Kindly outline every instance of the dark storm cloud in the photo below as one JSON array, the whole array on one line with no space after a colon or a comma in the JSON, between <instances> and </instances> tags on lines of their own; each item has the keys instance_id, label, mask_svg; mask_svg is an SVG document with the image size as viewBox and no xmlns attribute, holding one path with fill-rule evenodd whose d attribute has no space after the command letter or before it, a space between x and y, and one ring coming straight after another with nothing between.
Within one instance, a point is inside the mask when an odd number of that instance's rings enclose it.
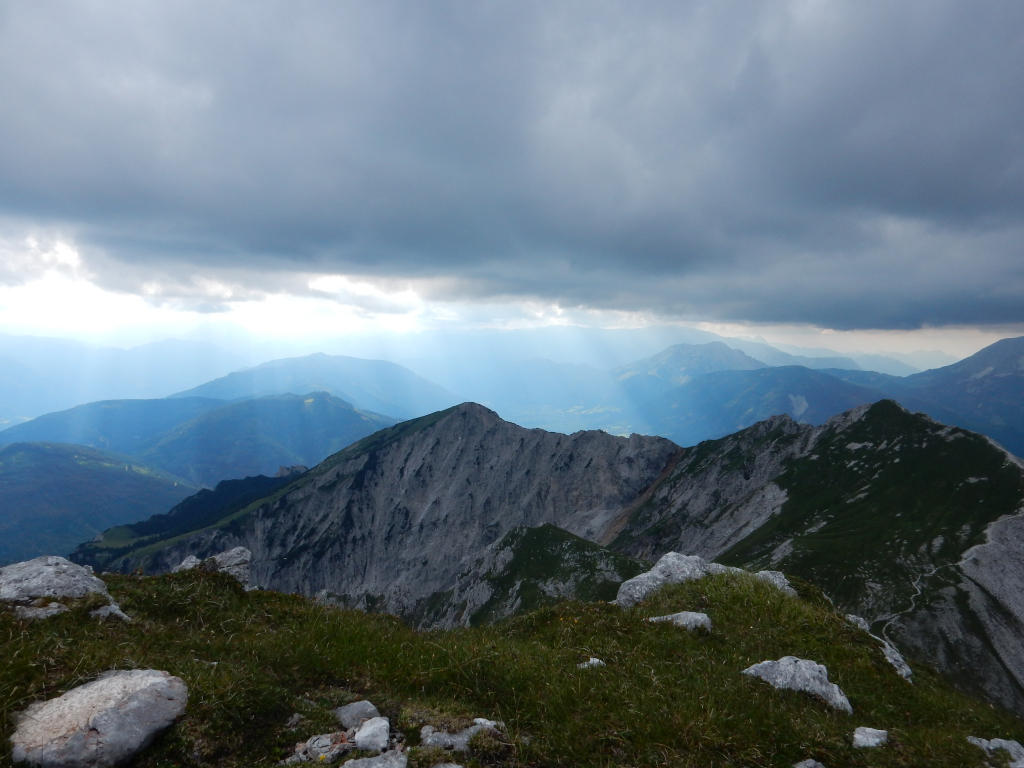
<instances>
[{"instance_id":1,"label":"dark storm cloud","mask_svg":"<svg viewBox=\"0 0 1024 768\"><path fill-rule=\"evenodd\" d=\"M49 223L74 234L97 281L127 291L159 283L166 295L202 296L210 278L239 285L239 291L306 290L294 273L338 272L410 281L434 298L540 297L568 305L649 310L689 317L812 323L840 328L1023 321L1024 296L1024 7L1018 3L852 1L611 3L181 2L160 3L3 3L0 16L0 215L36 226Z\"/></svg>"}]
</instances>

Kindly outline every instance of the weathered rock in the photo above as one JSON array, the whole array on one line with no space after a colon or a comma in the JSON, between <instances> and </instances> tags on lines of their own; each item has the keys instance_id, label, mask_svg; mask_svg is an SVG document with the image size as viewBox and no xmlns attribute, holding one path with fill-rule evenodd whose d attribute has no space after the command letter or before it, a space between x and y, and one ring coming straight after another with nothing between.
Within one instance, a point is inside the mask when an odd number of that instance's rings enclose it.
<instances>
[{"instance_id":1,"label":"weathered rock","mask_svg":"<svg viewBox=\"0 0 1024 768\"><path fill-rule=\"evenodd\" d=\"M153 670L109 671L96 680L74 689L55 699L30 705L18 718L17 729L12 739L12 759L16 762L24 761L47 768L88 768L117 765L129 759L147 746L183 713L187 702L187 688L182 680L166 672Z\"/></svg>"},{"instance_id":2,"label":"weathered rock","mask_svg":"<svg viewBox=\"0 0 1024 768\"><path fill-rule=\"evenodd\" d=\"M293 729L299 725L305 718L302 714L297 712L292 714L286 722L286 728Z\"/></svg>"},{"instance_id":3,"label":"weathered rock","mask_svg":"<svg viewBox=\"0 0 1024 768\"><path fill-rule=\"evenodd\" d=\"M346 753L356 748L354 744L348 741L345 731L316 735L304 742L300 742L296 745L294 754L281 762L280 765L289 765L314 761L327 763L335 761Z\"/></svg>"},{"instance_id":4,"label":"weathered rock","mask_svg":"<svg viewBox=\"0 0 1024 768\"><path fill-rule=\"evenodd\" d=\"M189 555L177 566L171 569L171 573L189 570L199 567L212 571L225 573L235 578L244 586L249 587L251 580L251 569L252 553L248 548L237 546L201 561L193 555Z\"/></svg>"},{"instance_id":5,"label":"weathered rock","mask_svg":"<svg viewBox=\"0 0 1024 768\"><path fill-rule=\"evenodd\" d=\"M831 706L852 715L852 708L846 696L837 685L829 682L826 667L815 662L791 656L787 656L776 661L772 660L761 662L743 670L743 674L760 678L777 689L785 689L805 692L823 700Z\"/></svg>"},{"instance_id":6,"label":"weathered rock","mask_svg":"<svg viewBox=\"0 0 1024 768\"><path fill-rule=\"evenodd\" d=\"M967 740L976 747L980 747L985 750L988 754L993 755L1000 750L1004 750L1010 754L1010 761L1009 768L1024 768L1024 749L1019 742L1006 739L980 739L975 736L968 736Z\"/></svg>"},{"instance_id":7,"label":"weathered rock","mask_svg":"<svg viewBox=\"0 0 1024 768\"><path fill-rule=\"evenodd\" d=\"M648 618L648 622L668 622L685 628L692 631L702 628L707 630L711 630L712 624L710 619L706 613L684 611L669 615Z\"/></svg>"},{"instance_id":8,"label":"weathered rock","mask_svg":"<svg viewBox=\"0 0 1024 768\"><path fill-rule=\"evenodd\" d=\"M866 632L880 644L883 655L888 662L892 665L899 675L910 682L913 674L911 669L902 656L893 646L884 639L870 633L870 627L866 620L859 616L847 613L846 618L849 623Z\"/></svg>"},{"instance_id":9,"label":"weathered rock","mask_svg":"<svg viewBox=\"0 0 1024 768\"><path fill-rule=\"evenodd\" d=\"M689 556L674 552L669 552L660 558L651 570L626 581L620 585L616 600L617 606L625 608L635 605L664 585L700 579L707 575L712 575L739 570L707 561L698 556Z\"/></svg>"},{"instance_id":10,"label":"weathered rock","mask_svg":"<svg viewBox=\"0 0 1024 768\"><path fill-rule=\"evenodd\" d=\"M879 747L888 742L888 731L866 727L857 727L854 732L852 742L854 748L872 748Z\"/></svg>"},{"instance_id":11,"label":"weathered rock","mask_svg":"<svg viewBox=\"0 0 1024 768\"><path fill-rule=\"evenodd\" d=\"M390 736L390 722L388 718L377 716L367 720L359 727L354 736L354 743L358 749L366 751L383 751L387 749Z\"/></svg>"},{"instance_id":12,"label":"weathered rock","mask_svg":"<svg viewBox=\"0 0 1024 768\"><path fill-rule=\"evenodd\" d=\"M602 667L606 666L605 662L595 657L590 657L587 661L577 664L577 668L584 669Z\"/></svg>"},{"instance_id":13,"label":"weathered rock","mask_svg":"<svg viewBox=\"0 0 1024 768\"><path fill-rule=\"evenodd\" d=\"M816 760L812 759L807 759L793 765L793 768L826 768L823 764Z\"/></svg>"},{"instance_id":14,"label":"weathered rock","mask_svg":"<svg viewBox=\"0 0 1024 768\"><path fill-rule=\"evenodd\" d=\"M89 613L91 617L102 620L110 619L114 619L127 622L132 622L131 618L125 614L117 603L111 602L110 604L94 610Z\"/></svg>"},{"instance_id":15,"label":"weathered rock","mask_svg":"<svg viewBox=\"0 0 1024 768\"><path fill-rule=\"evenodd\" d=\"M351 760L345 763L346 768L406 768L407 764L407 757L405 753L396 749L386 752L380 756Z\"/></svg>"},{"instance_id":16,"label":"weathered rock","mask_svg":"<svg viewBox=\"0 0 1024 768\"><path fill-rule=\"evenodd\" d=\"M364 700L351 703L334 710L334 714L343 727L347 729L361 726L367 720L374 718L379 718L380 714L376 707L369 701Z\"/></svg>"},{"instance_id":17,"label":"weathered rock","mask_svg":"<svg viewBox=\"0 0 1024 768\"><path fill-rule=\"evenodd\" d=\"M105 583L94 575L91 569L72 563L63 557L53 556L43 556L27 561L13 564L0 569L0 601L21 605L28 605L38 600L49 599L79 599L93 594L108 595Z\"/></svg>"},{"instance_id":18,"label":"weathered rock","mask_svg":"<svg viewBox=\"0 0 1024 768\"><path fill-rule=\"evenodd\" d=\"M479 732L485 730L491 731L496 735L500 736L500 723L483 718L476 718L473 725L457 733L452 733L436 730L431 726L425 726L420 730L421 746L432 746L455 751L468 751L470 739Z\"/></svg>"}]
</instances>

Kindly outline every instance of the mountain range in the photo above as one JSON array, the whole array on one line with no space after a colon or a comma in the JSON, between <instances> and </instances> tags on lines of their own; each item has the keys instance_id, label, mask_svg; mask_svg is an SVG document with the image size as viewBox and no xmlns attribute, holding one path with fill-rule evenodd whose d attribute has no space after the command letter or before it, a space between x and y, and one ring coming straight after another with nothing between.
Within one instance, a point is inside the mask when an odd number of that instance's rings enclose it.
<instances>
[{"instance_id":1,"label":"mountain range","mask_svg":"<svg viewBox=\"0 0 1024 768\"><path fill-rule=\"evenodd\" d=\"M403 615L423 625L500 616L523 581L501 572L534 548L534 559L563 562L557 551L581 552L576 560L623 578L630 567L615 554L651 559L673 549L747 567L781 569L822 587L842 610L861 615L911 654L934 664L961 686L1019 712L1024 710L1024 608L1015 596L1024 593L1010 564L1024 558L1016 528L1023 524L1024 464L983 436L939 423L885 400L853 408L816 427L779 415L723 439L684 449L662 438L583 432L568 436L510 425L482 406L467 404L385 429L345 449L262 500L210 514L190 533L117 536L81 546L73 558L122 570L167 571L190 555L202 557L241 545L253 551L253 576L260 586ZM609 552L583 551L563 537L524 537L520 528L535 529L548 523ZM471 594L490 595L470 605L455 598ZM508 553L481 563L484 552ZM534 586L554 581L533 573ZM599 587L600 577L576 578Z\"/></svg>"}]
</instances>

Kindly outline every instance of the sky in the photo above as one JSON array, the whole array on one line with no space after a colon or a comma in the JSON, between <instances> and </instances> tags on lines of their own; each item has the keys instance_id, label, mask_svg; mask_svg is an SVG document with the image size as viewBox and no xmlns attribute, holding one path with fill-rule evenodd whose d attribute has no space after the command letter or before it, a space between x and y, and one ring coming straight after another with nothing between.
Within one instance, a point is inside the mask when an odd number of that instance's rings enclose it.
<instances>
[{"instance_id":1,"label":"sky","mask_svg":"<svg viewBox=\"0 0 1024 768\"><path fill-rule=\"evenodd\" d=\"M1003 336L1024 335L1024 9L1019 2L829 0L677 2L321 2L201 2L0 2L0 332L100 338L132 344L167 336L329 337L438 329L531 327L564 324L614 328L677 323L742 336L849 351L941 349L961 357Z\"/></svg>"}]
</instances>

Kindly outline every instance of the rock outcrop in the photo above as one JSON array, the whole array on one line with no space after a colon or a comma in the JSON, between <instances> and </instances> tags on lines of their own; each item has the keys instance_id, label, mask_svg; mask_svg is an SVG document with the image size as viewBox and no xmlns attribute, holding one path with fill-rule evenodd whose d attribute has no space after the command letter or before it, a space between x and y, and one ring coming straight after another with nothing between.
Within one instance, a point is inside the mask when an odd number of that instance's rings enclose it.
<instances>
[{"instance_id":1,"label":"rock outcrop","mask_svg":"<svg viewBox=\"0 0 1024 768\"><path fill-rule=\"evenodd\" d=\"M826 667L813 661L788 656L777 660L765 661L751 666L743 670L743 674L761 679L778 689L784 689L805 692L820 699L838 710L851 714L853 710L846 696L837 684L829 682Z\"/></svg>"},{"instance_id":2,"label":"rock outcrop","mask_svg":"<svg viewBox=\"0 0 1024 768\"><path fill-rule=\"evenodd\" d=\"M673 614L662 616L648 618L647 621L658 623L668 623L685 628L691 631L701 629L712 630L712 621L706 613L696 612L684 611Z\"/></svg>"},{"instance_id":3,"label":"rock outcrop","mask_svg":"<svg viewBox=\"0 0 1024 768\"><path fill-rule=\"evenodd\" d=\"M44 556L0 568L0 603L12 609L20 619L46 619L68 610L68 605L64 601L80 600L92 596L101 596L108 604L90 612L93 617L99 619L115 618L122 620L130 620L110 597L105 583L94 574L91 568L78 565L58 556Z\"/></svg>"},{"instance_id":4,"label":"rock outcrop","mask_svg":"<svg viewBox=\"0 0 1024 768\"><path fill-rule=\"evenodd\" d=\"M888 742L888 732L884 730L867 727L857 727L852 737L852 744L854 748L874 748L882 746Z\"/></svg>"},{"instance_id":5,"label":"rock outcrop","mask_svg":"<svg viewBox=\"0 0 1024 768\"><path fill-rule=\"evenodd\" d=\"M982 749L990 756L996 756L1000 751L1005 752L1009 755L1010 761L1007 768L1024 768L1024 747L1018 741L1012 740L997 739L988 740L975 737L968 737L969 742Z\"/></svg>"},{"instance_id":6,"label":"rock outcrop","mask_svg":"<svg viewBox=\"0 0 1024 768\"><path fill-rule=\"evenodd\" d=\"M202 560L193 555L189 555L178 565L171 569L171 572L179 572L199 567L215 572L222 572L233 577L246 587L251 587L251 570L252 552L244 547L239 546L212 556Z\"/></svg>"},{"instance_id":7,"label":"rock outcrop","mask_svg":"<svg viewBox=\"0 0 1024 768\"><path fill-rule=\"evenodd\" d=\"M46 768L104 768L125 762L146 747L184 712L187 701L187 688L182 680L163 671L149 670L110 671L96 680L74 689L57 698L30 705L19 717L13 739L12 759L16 762L23 761Z\"/></svg>"}]
</instances>

